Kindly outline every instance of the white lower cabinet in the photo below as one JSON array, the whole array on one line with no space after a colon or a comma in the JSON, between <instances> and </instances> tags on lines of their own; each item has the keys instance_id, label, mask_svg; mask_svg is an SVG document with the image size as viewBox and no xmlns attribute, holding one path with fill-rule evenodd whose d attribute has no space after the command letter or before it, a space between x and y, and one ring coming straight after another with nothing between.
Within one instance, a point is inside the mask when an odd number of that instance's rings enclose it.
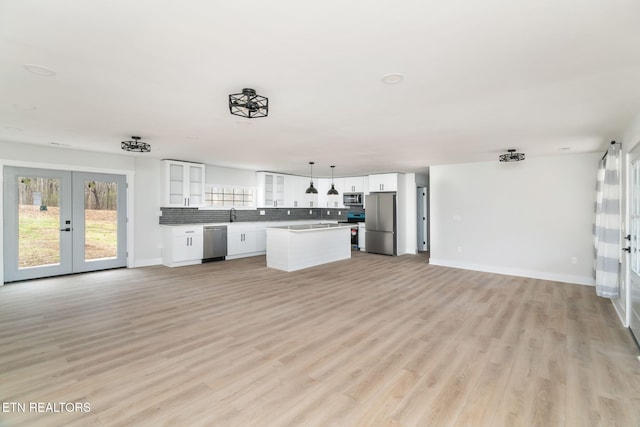
<instances>
[{"instance_id":1,"label":"white lower cabinet","mask_svg":"<svg viewBox=\"0 0 640 427\"><path fill-rule=\"evenodd\" d=\"M227 255L227 259L230 259L258 255L259 251L257 245L257 233L255 224L229 224L227 227L227 247L228 251Z\"/></svg>"},{"instance_id":2,"label":"white lower cabinet","mask_svg":"<svg viewBox=\"0 0 640 427\"><path fill-rule=\"evenodd\" d=\"M203 251L203 226L169 226L163 227L163 242L162 263L167 266L173 267L197 264L202 263Z\"/></svg>"}]
</instances>

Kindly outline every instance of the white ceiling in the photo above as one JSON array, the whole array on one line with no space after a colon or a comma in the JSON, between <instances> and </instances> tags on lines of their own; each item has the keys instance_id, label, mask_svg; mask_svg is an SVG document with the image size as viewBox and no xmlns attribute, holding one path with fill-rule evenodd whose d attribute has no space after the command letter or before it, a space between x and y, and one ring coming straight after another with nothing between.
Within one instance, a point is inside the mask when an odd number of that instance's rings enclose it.
<instances>
[{"instance_id":1,"label":"white ceiling","mask_svg":"<svg viewBox=\"0 0 640 427\"><path fill-rule=\"evenodd\" d=\"M86 150L121 153L120 142L138 134L152 146L152 153L126 155L189 160L230 167L308 174L308 161L315 161L314 176L330 176L330 164L336 164L336 176L388 171L425 172L430 165L495 159L509 147L525 152L528 157L604 150L609 140L618 138L640 108L640 3L636 0L400 0L326 0L314 3L291 0L266 1L50 0L0 0L0 140L47 145L52 142ZM268 118L246 119L228 114L228 94L240 92L246 86L269 98L270 109ZM56 71L53 77L38 76L23 69L24 64L40 64ZM403 73L406 80L393 86L380 80L387 73Z\"/></svg>"}]
</instances>

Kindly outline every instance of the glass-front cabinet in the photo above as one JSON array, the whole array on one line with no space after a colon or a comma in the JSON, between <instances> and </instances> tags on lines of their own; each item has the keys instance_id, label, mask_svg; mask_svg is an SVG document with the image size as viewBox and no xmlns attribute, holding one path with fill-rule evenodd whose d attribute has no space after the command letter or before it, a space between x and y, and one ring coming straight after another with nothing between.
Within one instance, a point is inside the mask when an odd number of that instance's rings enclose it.
<instances>
[{"instance_id":1,"label":"glass-front cabinet","mask_svg":"<svg viewBox=\"0 0 640 427\"><path fill-rule=\"evenodd\" d=\"M258 207L285 207L285 175L268 172L257 172L258 200Z\"/></svg>"},{"instance_id":2,"label":"glass-front cabinet","mask_svg":"<svg viewBox=\"0 0 640 427\"><path fill-rule=\"evenodd\" d=\"M163 160L164 166L164 177L163 206L174 207L195 207L202 206L204 202L205 165L201 164L172 160Z\"/></svg>"}]
</instances>

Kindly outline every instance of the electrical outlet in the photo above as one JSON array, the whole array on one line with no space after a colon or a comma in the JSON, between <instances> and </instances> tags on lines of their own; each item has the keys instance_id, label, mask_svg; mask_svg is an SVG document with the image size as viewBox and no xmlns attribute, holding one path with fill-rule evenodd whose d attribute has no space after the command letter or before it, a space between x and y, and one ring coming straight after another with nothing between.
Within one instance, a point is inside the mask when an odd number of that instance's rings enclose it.
<instances>
[{"instance_id":1,"label":"electrical outlet","mask_svg":"<svg viewBox=\"0 0 640 427\"><path fill-rule=\"evenodd\" d=\"M290 215L291 214L290 210L287 210L287 215Z\"/></svg>"},{"instance_id":2,"label":"electrical outlet","mask_svg":"<svg viewBox=\"0 0 640 427\"><path fill-rule=\"evenodd\" d=\"M338 216L341 216L341 211L338 211Z\"/></svg>"},{"instance_id":3,"label":"electrical outlet","mask_svg":"<svg viewBox=\"0 0 640 427\"><path fill-rule=\"evenodd\" d=\"M259 215L264 216L265 214L265 210L260 210L259 213Z\"/></svg>"},{"instance_id":4,"label":"electrical outlet","mask_svg":"<svg viewBox=\"0 0 640 427\"><path fill-rule=\"evenodd\" d=\"M330 211L328 209L327 214L328 215L330 215Z\"/></svg>"},{"instance_id":5,"label":"electrical outlet","mask_svg":"<svg viewBox=\"0 0 640 427\"><path fill-rule=\"evenodd\" d=\"M578 258L574 256L575 257L571 257L571 264L575 264L574 265L578 263Z\"/></svg>"},{"instance_id":6,"label":"electrical outlet","mask_svg":"<svg viewBox=\"0 0 640 427\"><path fill-rule=\"evenodd\" d=\"M309 214L312 215L313 211L311 210L309 210Z\"/></svg>"}]
</instances>

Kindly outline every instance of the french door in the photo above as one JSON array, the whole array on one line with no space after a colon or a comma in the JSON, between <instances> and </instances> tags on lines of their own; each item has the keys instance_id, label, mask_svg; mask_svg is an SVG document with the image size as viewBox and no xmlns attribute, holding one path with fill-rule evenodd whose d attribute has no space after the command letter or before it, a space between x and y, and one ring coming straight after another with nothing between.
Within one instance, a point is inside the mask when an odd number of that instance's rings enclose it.
<instances>
[{"instance_id":1,"label":"french door","mask_svg":"<svg viewBox=\"0 0 640 427\"><path fill-rule=\"evenodd\" d=\"M4 167L4 269L6 282L121 267L126 266L126 180L124 175L90 173L15 167Z\"/></svg>"},{"instance_id":2,"label":"french door","mask_svg":"<svg viewBox=\"0 0 640 427\"><path fill-rule=\"evenodd\" d=\"M629 277L630 295L630 327L638 343L640 343L640 146L631 151L629 160L630 162L629 208L630 216L630 243L631 247L630 256Z\"/></svg>"}]
</instances>

